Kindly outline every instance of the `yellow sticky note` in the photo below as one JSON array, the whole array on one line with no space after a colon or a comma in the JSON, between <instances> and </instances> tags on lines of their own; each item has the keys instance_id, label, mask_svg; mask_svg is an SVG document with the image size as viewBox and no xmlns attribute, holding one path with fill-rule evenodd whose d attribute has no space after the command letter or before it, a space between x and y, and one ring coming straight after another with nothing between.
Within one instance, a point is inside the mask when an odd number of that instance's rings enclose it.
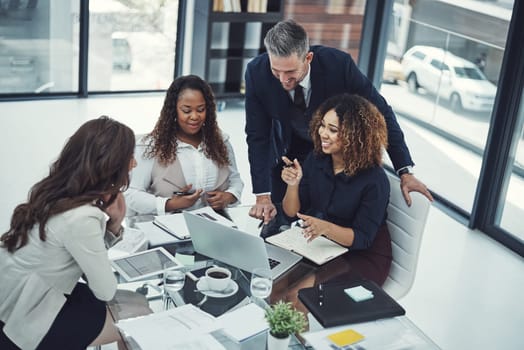
<instances>
[{"instance_id":1,"label":"yellow sticky note","mask_svg":"<svg viewBox=\"0 0 524 350\"><path fill-rule=\"evenodd\" d=\"M339 332L328 335L328 339L336 345L339 346L344 346L352 344L360 341L365 338L364 337L363 335L351 329L347 329Z\"/></svg>"}]
</instances>

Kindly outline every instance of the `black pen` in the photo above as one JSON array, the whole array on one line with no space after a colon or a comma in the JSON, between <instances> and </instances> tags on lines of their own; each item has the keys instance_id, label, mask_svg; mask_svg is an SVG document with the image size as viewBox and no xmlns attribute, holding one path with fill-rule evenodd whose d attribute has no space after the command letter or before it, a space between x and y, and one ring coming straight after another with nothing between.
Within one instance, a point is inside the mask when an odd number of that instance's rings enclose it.
<instances>
[{"instance_id":1,"label":"black pen","mask_svg":"<svg viewBox=\"0 0 524 350\"><path fill-rule=\"evenodd\" d=\"M319 306L322 306L323 304L324 295L323 288L322 284L319 284L318 287L318 298Z\"/></svg>"}]
</instances>

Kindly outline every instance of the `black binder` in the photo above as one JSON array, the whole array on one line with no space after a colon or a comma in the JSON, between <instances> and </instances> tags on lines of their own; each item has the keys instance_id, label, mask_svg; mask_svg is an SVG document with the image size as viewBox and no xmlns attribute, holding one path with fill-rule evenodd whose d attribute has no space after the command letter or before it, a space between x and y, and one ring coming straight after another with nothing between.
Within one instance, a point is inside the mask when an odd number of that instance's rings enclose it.
<instances>
[{"instance_id":1,"label":"black binder","mask_svg":"<svg viewBox=\"0 0 524 350\"><path fill-rule=\"evenodd\" d=\"M359 281L330 283L322 284L322 303L319 302L319 287L304 288L299 290L298 297L307 308L324 327L329 327L347 324L364 322L378 319L405 315L405 310L379 286L372 281L366 280L357 280ZM360 285L373 292L374 298L363 301L356 302L345 293L344 289L358 286Z\"/></svg>"}]
</instances>

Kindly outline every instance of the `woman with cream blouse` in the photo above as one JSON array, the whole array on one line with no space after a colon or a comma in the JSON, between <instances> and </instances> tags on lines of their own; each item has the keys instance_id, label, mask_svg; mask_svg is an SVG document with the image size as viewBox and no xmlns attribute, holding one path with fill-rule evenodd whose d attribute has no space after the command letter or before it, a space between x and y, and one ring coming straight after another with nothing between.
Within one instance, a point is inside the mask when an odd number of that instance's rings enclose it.
<instances>
[{"instance_id":1,"label":"woman with cream blouse","mask_svg":"<svg viewBox=\"0 0 524 350\"><path fill-rule=\"evenodd\" d=\"M220 212L231 204L238 203L244 185L236 166L234 152L226 134L221 132L217 124L216 106L214 96L210 86L198 76L189 75L176 78L168 89L160 116L152 132L138 139L135 153L138 164L132 176L130 185L125 195L128 210L126 216L141 215L161 215L186 209L196 209L207 205Z\"/></svg>"}]
</instances>

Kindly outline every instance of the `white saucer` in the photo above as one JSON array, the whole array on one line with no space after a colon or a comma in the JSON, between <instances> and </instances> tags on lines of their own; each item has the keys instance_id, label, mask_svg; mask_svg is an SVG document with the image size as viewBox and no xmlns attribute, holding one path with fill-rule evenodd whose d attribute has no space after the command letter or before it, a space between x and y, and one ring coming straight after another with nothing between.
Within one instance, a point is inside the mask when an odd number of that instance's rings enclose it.
<instances>
[{"instance_id":1,"label":"white saucer","mask_svg":"<svg viewBox=\"0 0 524 350\"><path fill-rule=\"evenodd\" d=\"M231 289L231 292L227 293L223 293L211 291L207 290L209 289L206 276L200 278L196 285L196 288L203 294L210 297L221 298L223 298L228 297L233 295L238 292L239 287L237 283L231 279L228 285L225 289L226 290Z\"/></svg>"}]
</instances>

